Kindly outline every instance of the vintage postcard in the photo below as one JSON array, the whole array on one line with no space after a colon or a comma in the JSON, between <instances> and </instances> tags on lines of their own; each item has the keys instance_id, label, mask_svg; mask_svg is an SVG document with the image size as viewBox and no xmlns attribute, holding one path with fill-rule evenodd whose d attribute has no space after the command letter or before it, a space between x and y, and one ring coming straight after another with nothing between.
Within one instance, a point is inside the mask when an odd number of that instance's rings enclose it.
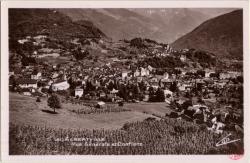
<instances>
[{"instance_id":1,"label":"vintage postcard","mask_svg":"<svg viewBox=\"0 0 250 163\"><path fill-rule=\"evenodd\" d=\"M101 162L136 162L151 161L164 162L168 161L177 162L184 159L188 162L198 161L207 162L245 162L249 161L247 120L248 106L247 95L247 64L249 67L249 30L248 1L72 1L2 1L1 6L1 156L2 161L25 161L66 160Z\"/></svg>"}]
</instances>

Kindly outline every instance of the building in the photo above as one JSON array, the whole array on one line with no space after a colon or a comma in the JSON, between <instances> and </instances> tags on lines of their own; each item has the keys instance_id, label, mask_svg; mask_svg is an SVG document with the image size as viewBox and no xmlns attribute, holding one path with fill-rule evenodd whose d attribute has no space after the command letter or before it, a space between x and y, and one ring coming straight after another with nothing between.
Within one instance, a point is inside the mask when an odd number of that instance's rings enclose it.
<instances>
[{"instance_id":1,"label":"building","mask_svg":"<svg viewBox=\"0 0 250 163\"><path fill-rule=\"evenodd\" d=\"M150 72L154 70L154 68L152 66L148 65L148 69Z\"/></svg>"},{"instance_id":2,"label":"building","mask_svg":"<svg viewBox=\"0 0 250 163\"><path fill-rule=\"evenodd\" d=\"M138 77L140 74L140 73L137 69L134 73L134 77Z\"/></svg>"},{"instance_id":3,"label":"building","mask_svg":"<svg viewBox=\"0 0 250 163\"><path fill-rule=\"evenodd\" d=\"M25 44L23 43L30 41L27 39L22 39L18 40L18 43L23 44Z\"/></svg>"},{"instance_id":4,"label":"building","mask_svg":"<svg viewBox=\"0 0 250 163\"><path fill-rule=\"evenodd\" d=\"M166 71L163 76L164 76L163 79L167 79L165 80L169 79L169 75Z\"/></svg>"},{"instance_id":5,"label":"building","mask_svg":"<svg viewBox=\"0 0 250 163\"><path fill-rule=\"evenodd\" d=\"M186 88L185 84L180 84L178 87L179 91L185 91L186 89Z\"/></svg>"},{"instance_id":6,"label":"building","mask_svg":"<svg viewBox=\"0 0 250 163\"><path fill-rule=\"evenodd\" d=\"M171 89L170 88L173 82L172 79L165 79L165 78L161 80L161 82L165 88Z\"/></svg>"},{"instance_id":7,"label":"building","mask_svg":"<svg viewBox=\"0 0 250 163\"><path fill-rule=\"evenodd\" d=\"M243 74L239 72L228 71L230 72L224 72L220 73L220 77L219 75L220 79L224 79L235 78L238 76L241 76Z\"/></svg>"},{"instance_id":8,"label":"building","mask_svg":"<svg viewBox=\"0 0 250 163\"><path fill-rule=\"evenodd\" d=\"M105 106L105 102L101 101L99 102L97 102L96 107L99 108L104 108Z\"/></svg>"},{"instance_id":9,"label":"building","mask_svg":"<svg viewBox=\"0 0 250 163\"><path fill-rule=\"evenodd\" d=\"M54 72L51 77L54 79L58 77L60 75L56 72Z\"/></svg>"},{"instance_id":10,"label":"building","mask_svg":"<svg viewBox=\"0 0 250 163\"><path fill-rule=\"evenodd\" d=\"M75 90L75 95L76 97L79 96L77 97L82 97L83 93L83 89L79 87L78 86Z\"/></svg>"},{"instance_id":11,"label":"building","mask_svg":"<svg viewBox=\"0 0 250 163\"><path fill-rule=\"evenodd\" d=\"M173 96L173 92L167 89L165 89L164 92L165 97L170 98L174 97Z\"/></svg>"},{"instance_id":12,"label":"building","mask_svg":"<svg viewBox=\"0 0 250 163\"><path fill-rule=\"evenodd\" d=\"M123 81L127 76L128 78L128 73L129 72L126 71L122 72L122 77Z\"/></svg>"},{"instance_id":13,"label":"building","mask_svg":"<svg viewBox=\"0 0 250 163\"><path fill-rule=\"evenodd\" d=\"M41 72L33 72L31 75L31 79L32 79L36 80L41 79L42 75Z\"/></svg>"},{"instance_id":14,"label":"building","mask_svg":"<svg viewBox=\"0 0 250 163\"><path fill-rule=\"evenodd\" d=\"M186 61L186 55L181 55L180 58L181 61L184 62Z\"/></svg>"},{"instance_id":15,"label":"building","mask_svg":"<svg viewBox=\"0 0 250 163\"><path fill-rule=\"evenodd\" d=\"M37 88L37 81L33 79L24 78L22 79L17 79L16 84L21 88Z\"/></svg>"},{"instance_id":16,"label":"building","mask_svg":"<svg viewBox=\"0 0 250 163\"><path fill-rule=\"evenodd\" d=\"M149 70L145 68L141 68L141 73L140 71L141 75L142 76L148 76L149 74Z\"/></svg>"},{"instance_id":17,"label":"building","mask_svg":"<svg viewBox=\"0 0 250 163\"><path fill-rule=\"evenodd\" d=\"M31 93L27 91L26 91L22 93L24 94L23 95L27 96L31 96Z\"/></svg>"},{"instance_id":18,"label":"building","mask_svg":"<svg viewBox=\"0 0 250 163\"><path fill-rule=\"evenodd\" d=\"M52 90L54 91L67 90L69 87L70 86L67 81L63 80L62 81L58 81L52 84Z\"/></svg>"},{"instance_id":19,"label":"building","mask_svg":"<svg viewBox=\"0 0 250 163\"><path fill-rule=\"evenodd\" d=\"M111 94L113 95L116 96L116 94L120 91L113 88L112 92L111 90L110 93Z\"/></svg>"},{"instance_id":20,"label":"building","mask_svg":"<svg viewBox=\"0 0 250 163\"><path fill-rule=\"evenodd\" d=\"M214 71L206 71L205 73L205 77L208 78L211 76L209 75L216 72Z\"/></svg>"},{"instance_id":21,"label":"building","mask_svg":"<svg viewBox=\"0 0 250 163\"><path fill-rule=\"evenodd\" d=\"M10 71L9 73L9 77L15 74L14 71Z\"/></svg>"}]
</instances>

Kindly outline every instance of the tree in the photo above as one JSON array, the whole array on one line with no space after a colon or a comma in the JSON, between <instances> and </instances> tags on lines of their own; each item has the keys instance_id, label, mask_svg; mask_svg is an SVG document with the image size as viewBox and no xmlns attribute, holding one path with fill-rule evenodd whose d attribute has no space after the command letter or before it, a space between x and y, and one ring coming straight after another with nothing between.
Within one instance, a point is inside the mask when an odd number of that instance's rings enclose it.
<instances>
[{"instance_id":1,"label":"tree","mask_svg":"<svg viewBox=\"0 0 250 163\"><path fill-rule=\"evenodd\" d=\"M205 71L203 70L197 70L196 74L199 76L200 74L201 77L205 77Z\"/></svg>"},{"instance_id":2,"label":"tree","mask_svg":"<svg viewBox=\"0 0 250 163\"><path fill-rule=\"evenodd\" d=\"M192 100L188 100L186 101L182 104L182 108L183 110L187 110L189 106L190 106L194 105L192 104Z\"/></svg>"},{"instance_id":3,"label":"tree","mask_svg":"<svg viewBox=\"0 0 250 163\"><path fill-rule=\"evenodd\" d=\"M119 106L123 106L125 104L121 101L119 102L118 103Z\"/></svg>"},{"instance_id":4,"label":"tree","mask_svg":"<svg viewBox=\"0 0 250 163\"><path fill-rule=\"evenodd\" d=\"M133 85L132 90L134 100L135 98L136 100L139 96L139 87L137 85Z\"/></svg>"},{"instance_id":5,"label":"tree","mask_svg":"<svg viewBox=\"0 0 250 163\"><path fill-rule=\"evenodd\" d=\"M108 83L110 84L107 85L107 87L109 90L113 90L114 86L114 83L112 81Z\"/></svg>"},{"instance_id":6,"label":"tree","mask_svg":"<svg viewBox=\"0 0 250 163\"><path fill-rule=\"evenodd\" d=\"M96 89L94 85L93 85L91 81L88 80L86 83L85 91L88 92L95 91Z\"/></svg>"},{"instance_id":7,"label":"tree","mask_svg":"<svg viewBox=\"0 0 250 163\"><path fill-rule=\"evenodd\" d=\"M128 91L125 85L121 85L121 87L119 89L118 96L122 98L126 101L128 101Z\"/></svg>"},{"instance_id":8,"label":"tree","mask_svg":"<svg viewBox=\"0 0 250 163\"><path fill-rule=\"evenodd\" d=\"M177 82L175 81L171 84L170 89L170 91L175 92L176 92L178 88L177 87Z\"/></svg>"},{"instance_id":9,"label":"tree","mask_svg":"<svg viewBox=\"0 0 250 163\"><path fill-rule=\"evenodd\" d=\"M147 89L145 82L144 84L143 79L140 83L139 81L139 88L141 92L142 92L146 91L146 87Z\"/></svg>"},{"instance_id":10,"label":"tree","mask_svg":"<svg viewBox=\"0 0 250 163\"><path fill-rule=\"evenodd\" d=\"M162 89L158 88L156 92L156 102L164 102L165 101L165 97L164 92Z\"/></svg>"},{"instance_id":11,"label":"tree","mask_svg":"<svg viewBox=\"0 0 250 163\"><path fill-rule=\"evenodd\" d=\"M23 66L27 66L31 64L36 64L37 63L35 59L36 58L23 56L21 60L21 62Z\"/></svg>"},{"instance_id":12,"label":"tree","mask_svg":"<svg viewBox=\"0 0 250 163\"><path fill-rule=\"evenodd\" d=\"M148 92L149 90L149 95L154 95L154 89L151 85L151 87L149 87Z\"/></svg>"},{"instance_id":13,"label":"tree","mask_svg":"<svg viewBox=\"0 0 250 163\"><path fill-rule=\"evenodd\" d=\"M85 58L85 57L89 55L89 52L87 51L82 52L81 48L77 48L77 49L73 51L74 55L76 59L77 60L81 60Z\"/></svg>"},{"instance_id":14,"label":"tree","mask_svg":"<svg viewBox=\"0 0 250 163\"><path fill-rule=\"evenodd\" d=\"M59 99L58 96L54 95L52 95L48 98L47 102L49 107L52 107L50 108L54 109L54 113L55 113L55 109L58 108L56 109L61 108L61 104Z\"/></svg>"},{"instance_id":15,"label":"tree","mask_svg":"<svg viewBox=\"0 0 250 163\"><path fill-rule=\"evenodd\" d=\"M210 73L209 77L212 77L210 78L214 77L219 79L220 75L221 74L217 72L215 73Z\"/></svg>"},{"instance_id":16,"label":"tree","mask_svg":"<svg viewBox=\"0 0 250 163\"><path fill-rule=\"evenodd\" d=\"M148 90L149 94L149 98L148 101L151 102L155 102L155 94L154 89L151 85L151 88L150 86Z\"/></svg>"},{"instance_id":17,"label":"tree","mask_svg":"<svg viewBox=\"0 0 250 163\"><path fill-rule=\"evenodd\" d=\"M14 91L17 86L16 80L14 76L15 75L13 75L9 77L9 83L12 83L12 87L11 90Z\"/></svg>"},{"instance_id":18,"label":"tree","mask_svg":"<svg viewBox=\"0 0 250 163\"><path fill-rule=\"evenodd\" d=\"M51 94L53 93L52 85L51 85L48 90L48 93Z\"/></svg>"},{"instance_id":19,"label":"tree","mask_svg":"<svg viewBox=\"0 0 250 163\"><path fill-rule=\"evenodd\" d=\"M147 46L143 43L143 39L141 38L135 38L130 41L130 45L138 48L144 48Z\"/></svg>"},{"instance_id":20,"label":"tree","mask_svg":"<svg viewBox=\"0 0 250 163\"><path fill-rule=\"evenodd\" d=\"M37 96L36 102L41 102L41 99L38 97Z\"/></svg>"}]
</instances>

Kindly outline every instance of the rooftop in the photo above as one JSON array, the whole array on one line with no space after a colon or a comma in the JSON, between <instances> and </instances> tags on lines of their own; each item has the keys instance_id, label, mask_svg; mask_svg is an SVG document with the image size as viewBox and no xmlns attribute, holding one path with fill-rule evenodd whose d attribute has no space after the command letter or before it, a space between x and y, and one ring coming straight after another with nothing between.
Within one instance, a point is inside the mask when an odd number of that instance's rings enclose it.
<instances>
[{"instance_id":1,"label":"rooftop","mask_svg":"<svg viewBox=\"0 0 250 163\"><path fill-rule=\"evenodd\" d=\"M16 83L19 84L35 84L38 82L36 80L27 78L19 78L21 79L17 79Z\"/></svg>"}]
</instances>

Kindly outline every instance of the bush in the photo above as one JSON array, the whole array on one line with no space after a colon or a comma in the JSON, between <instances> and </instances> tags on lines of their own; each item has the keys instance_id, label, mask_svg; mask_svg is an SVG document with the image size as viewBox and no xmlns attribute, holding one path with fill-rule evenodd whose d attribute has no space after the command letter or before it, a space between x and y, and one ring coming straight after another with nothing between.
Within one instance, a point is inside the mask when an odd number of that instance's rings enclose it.
<instances>
[{"instance_id":1,"label":"bush","mask_svg":"<svg viewBox=\"0 0 250 163\"><path fill-rule=\"evenodd\" d=\"M45 93L49 93L48 92L49 89L45 88L42 88L41 91L41 92Z\"/></svg>"},{"instance_id":2,"label":"bush","mask_svg":"<svg viewBox=\"0 0 250 163\"><path fill-rule=\"evenodd\" d=\"M37 96L36 102L41 102L41 99L38 97Z\"/></svg>"},{"instance_id":3,"label":"bush","mask_svg":"<svg viewBox=\"0 0 250 163\"><path fill-rule=\"evenodd\" d=\"M118 102L118 106L124 106L124 103L122 102Z\"/></svg>"},{"instance_id":4,"label":"bush","mask_svg":"<svg viewBox=\"0 0 250 163\"><path fill-rule=\"evenodd\" d=\"M145 121L151 122L156 120L157 119L153 117L149 117L144 120Z\"/></svg>"}]
</instances>

